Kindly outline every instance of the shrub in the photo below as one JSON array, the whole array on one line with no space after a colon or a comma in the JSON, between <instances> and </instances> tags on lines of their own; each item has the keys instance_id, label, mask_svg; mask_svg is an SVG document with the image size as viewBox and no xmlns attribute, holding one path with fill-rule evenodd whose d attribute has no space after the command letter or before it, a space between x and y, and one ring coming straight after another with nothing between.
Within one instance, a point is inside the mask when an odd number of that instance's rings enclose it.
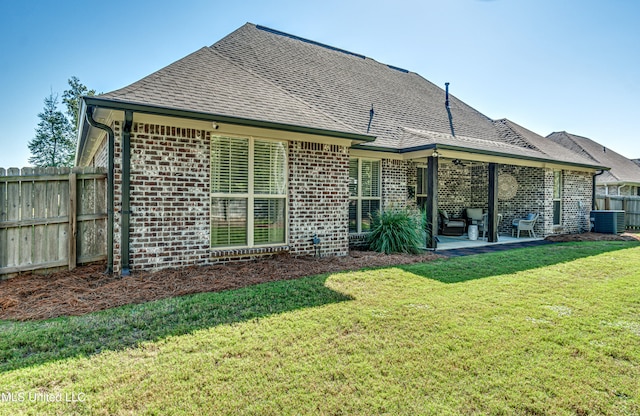
<instances>
[{"instance_id":1,"label":"shrub","mask_svg":"<svg viewBox=\"0 0 640 416\"><path fill-rule=\"evenodd\" d=\"M383 252L387 254L396 253L420 253L425 245L425 221L426 217L420 211L407 209L389 209L382 212L378 211L372 216L372 225L368 240L370 249L379 252Z\"/></svg>"}]
</instances>

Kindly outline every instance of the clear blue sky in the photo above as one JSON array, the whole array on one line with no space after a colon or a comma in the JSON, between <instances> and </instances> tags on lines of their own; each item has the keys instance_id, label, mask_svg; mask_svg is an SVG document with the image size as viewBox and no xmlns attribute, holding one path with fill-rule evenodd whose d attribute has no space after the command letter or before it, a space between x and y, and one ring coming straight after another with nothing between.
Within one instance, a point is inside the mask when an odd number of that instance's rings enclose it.
<instances>
[{"instance_id":1,"label":"clear blue sky","mask_svg":"<svg viewBox=\"0 0 640 416\"><path fill-rule=\"evenodd\" d=\"M71 76L77 76L86 86L105 93L135 81L206 45L212 44L248 21L365 55L380 62L408 69L441 86L450 81L451 93L493 119L508 118L542 135L564 130L591 138L632 159L640 156L640 0L476 0L356 1L342 0L246 1L180 0L86 2L24 0L3 2L3 23L0 27L0 167L26 166L29 155L27 144L33 137L44 99L51 91L62 95Z\"/></svg>"}]
</instances>

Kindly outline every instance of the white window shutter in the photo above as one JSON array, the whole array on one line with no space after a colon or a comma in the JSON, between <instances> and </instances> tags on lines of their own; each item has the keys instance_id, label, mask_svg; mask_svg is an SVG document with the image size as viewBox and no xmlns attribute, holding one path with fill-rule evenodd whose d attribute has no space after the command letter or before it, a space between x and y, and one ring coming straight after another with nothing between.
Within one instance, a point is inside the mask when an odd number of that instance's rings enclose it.
<instances>
[{"instance_id":1,"label":"white window shutter","mask_svg":"<svg viewBox=\"0 0 640 416\"><path fill-rule=\"evenodd\" d=\"M257 245L286 243L286 230L287 166L287 149L286 142L273 141L244 138L233 138L216 136L211 139L211 247L251 247Z\"/></svg>"},{"instance_id":2,"label":"white window shutter","mask_svg":"<svg viewBox=\"0 0 640 416\"><path fill-rule=\"evenodd\" d=\"M211 143L211 192L224 194L233 193L247 193L249 182L248 172L249 156L249 139L244 139L221 137L213 137Z\"/></svg>"},{"instance_id":3,"label":"white window shutter","mask_svg":"<svg viewBox=\"0 0 640 416\"><path fill-rule=\"evenodd\" d=\"M280 142L262 141L256 140L254 146L254 194L274 194L281 195L286 194L286 177L287 173L285 148L284 143Z\"/></svg>"},{"instance_id":4,"label":"white window shutter","mask_svg":"<svg viewBox=\"0 0 640 416\"><path fill-rule=\"evenodd\" d=\"M223 198L212 198L211 209L211 245L220 247L247 246L247 198Z\"/></svg>"},{"instance_id":5,"label":"white window shutter","mask_svg":"<svg viewBox=\"0 0 640 416\"><path fill-rule=\"evenodd\" d=\"M358 158L351 158L349 161L349 195L352 197L358 197Z\"/></svg>"}]
</instances>

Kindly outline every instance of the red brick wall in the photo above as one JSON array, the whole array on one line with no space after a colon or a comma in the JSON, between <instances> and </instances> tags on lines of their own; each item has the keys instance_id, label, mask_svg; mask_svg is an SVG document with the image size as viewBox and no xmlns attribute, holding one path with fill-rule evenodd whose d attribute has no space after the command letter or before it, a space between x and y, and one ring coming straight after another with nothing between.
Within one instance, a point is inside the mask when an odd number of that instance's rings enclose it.
<instances>
[{"instance_id":1,"label":"red brick wall","mask_svg":"<svg viewBox=\"0 0 640 416\"><path fill-rule=\"evenodd\" d=\"M416 169L414 164L408 161L386 159L382 159L382 205L383 209L389 209L394 207L399 208L406 205L409 195L408 191L409 181L411 178L414 182L410 185L415 185L415 171Z\"/></svg>"},{"instance_id":2,"label":"red brick wall","mask_svg":"<svg viewBox=\"0 0 640 416\"><path fill-rule=\"evenodd\" d=\"M206 131L145 124L133 123L131 135L131 174L130 263L132 270L164 268L207 263L209 259L209 148L210 133ZM116 211L114 265L116 270L120 269L120 245L121 173L121 125L116 122L114 130L116 134L115 181Z\"/></svg>"},{"instance_id":3,"label":"red brick wall","mask_svg":"<svg viewBox=\"0 0 640 416\"><path fill-rule=\"evenodd\" d=\"M93 158L92 166L97 167L101 167L108 168L108 138L104 138L106 139L101 144Z\"/></svg>"},{"instance_id":4,"label":"red brick wall","mask_svg":"<svg viewBox=\"0 0 640 416\"><path fill-rule=\"evenodd\" d=\"M291 253L296 255L315 254L311 239L316 233L321 240L321 255L346 255L348 251L348 176L349 158L348 147L304 142L292 142L289 146L289 242Z\"/></svg>"},{"instance_id":5,"label":"red brick wall","mask_svg":"<svg viewBox=\"0 0 640 416\"><path fill-rule=\"evenodd\" d=\"M228 250L222 252L212 251L210 247L210 142L211 132L165 126L133 123L131 135L131 177L130 264L131 270L147 270L250 259L260 255L269 255L274 251L269 248ZM316 250L311 240L315 234L320 238L321 255L346 255L348 251L348 148L343 146L291 141L288 146L289 168L288 231L290 252L294 255L314 255ZM116 135L114 181L115 185L114 270L120 272L121 254L120 246L121 196L121 158L122 122L114 122L112 126Z\"/></svg>"},{"instance_id":6,"label":"red brick wall","mask_svg":"<svg viewBox=\"0 0 640 416\"><path fill-rule=\"evenodd\" d=\"M132 270L155 269L212 263L222 261L245 260L257 255L271 254L271 249L239 250L216 253L210 249L210 131L134 123L131 136L131 184L130 263ZM348 201L349 149L345 146L293 141L288 144L289 183L288 214L288 245L292 255L312 255L316 252L312 242L314 234L320 238L321 255L348 255ZM553 180L553 170L507 166L501 165L500 173L512 173L519 181L518 195L512 201L499 201L499 211L506 214L500 232L508 232L511 218L525 214L534 207L539 207L541 216L537 231L548 234ZM591 195L591 175L565 171L563 224L566 231L576 232L581 225L581 205L589 206ZM415 164L408 162L382 160L383 206L389 206L407 199L407 185L415 185ZM114 181L115 185L114 246L114 271L120 271L121 172L121 148L122 122L115 122L111 125L116 135ZM105 148L93 162L103 164ZM442 197L441 204L446 205L448 200ZM442 177L447 178L445 168Z\"/></svg>"},{"instance_id":7,"label":"red brick wall","mask_svg":"<svg viewBox=\"0 0 640 416\"><path fill-rule=\"evenodd\" d=\"M588 220L587 218L591 208L592 196L592 175L586 172L572 171L565 170L563 173L562 224L563 228L561 231L567 233L576 233L584 229L588 229Z\"/></svg>"}]
</instances>

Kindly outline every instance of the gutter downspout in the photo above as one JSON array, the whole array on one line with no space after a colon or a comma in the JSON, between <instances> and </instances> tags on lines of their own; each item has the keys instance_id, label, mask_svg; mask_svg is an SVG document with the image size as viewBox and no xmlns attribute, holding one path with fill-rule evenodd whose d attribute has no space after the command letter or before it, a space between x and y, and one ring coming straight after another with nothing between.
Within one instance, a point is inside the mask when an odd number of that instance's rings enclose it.
<instances>
[{"instance_id":1,"label":"gutter downspout","mask_svg":"<svg viewBox=\"0 0 640 416\"><path fill-rule=\"evenodd\" d=\"M618 196L622 196L621 192L622 188L626 187L628 185L626 184L618 186L617 193Z\"/></svg>"},{"instance_id":2,"label":"gutter downspout","mask_svg":"<svg viewBox=\"0 0 640 416\"><path fill-rule=\"evenodd\" d=\"M600 169L599 173L595 173L592 177L592 210L596 210L597 209L596 202L596 177L603 174L605 171ZM606 186L605 184L605 189L609 189Z\"/></svg>"},{"instance_id":3,"label":"gutter downspout","mask_svg":"<svg viewBox=\"0 0 640 416\"><path fill-rule=\"evenodd\" d=\"M114 227L114 184L113 180L114 162L114 156L115 136L113 130L107 125L98 122L93 119L94 106L88 106L85 115L85 119L92 127L106 131L108 138L108 159L107 182L107 265L106 274L113 274L113 249Z\"/></svg>"},{"instance_id":4,"label":"gutter downspout","mask_svg":"<svg viewBox=\"0 0 640 416\"><path fill-rule=\"evenodd\" d=\"M123 129L122 144L122 196L121 219L121 276L130 276L130 262L129 264L130 248L129 244L130 226L130 153L131 155L130 146L131 130L133 119L133 111L126 109Z\"/></svg>"}]
</instances>

